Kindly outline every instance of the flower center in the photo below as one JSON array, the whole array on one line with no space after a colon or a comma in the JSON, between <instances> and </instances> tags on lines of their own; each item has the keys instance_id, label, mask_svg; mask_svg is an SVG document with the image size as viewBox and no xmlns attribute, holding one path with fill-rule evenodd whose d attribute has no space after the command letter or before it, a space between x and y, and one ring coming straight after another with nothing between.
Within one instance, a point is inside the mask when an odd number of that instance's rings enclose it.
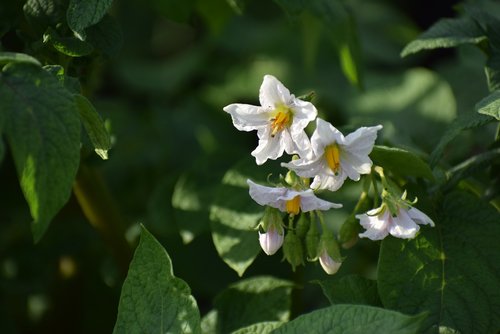
<instances>
[{"instance_id":1,"label":"flower center","mask_svg":"<svg viewBox=\"0 0 500 334\"><path fill-rule=\"evenodd\" d=\"M295 196L293 199L289 200L286 201L286 211L291 214L296 215L300 212L300 196Z\"/></svg>"},{"instance_id":2,"label":"flower center","mask_svg":"<svg viewBox=\"0 0 500 334\"><path fill-rule=\"evenodd\" d=\"M325 149L325 153L324 154L327 161L328 165L333 172L337 173L340 167L340 150L337 144L330 144L332 145L328 145Z\"/></svg>"},{"instance_id":3,"label":"flower center","mask_svg":"<svg viewBox=\"0 0 500 334\"><path fill-rule=\"evenodd\" d=\"M284 128L289 126L292 120L292 113L290 109L286 105L280 104L279 103L274 111L274 117L270 119L272 120L271 127L271 136L273 137L279 132L283 130Z\"/></svg>"}]
</instances>

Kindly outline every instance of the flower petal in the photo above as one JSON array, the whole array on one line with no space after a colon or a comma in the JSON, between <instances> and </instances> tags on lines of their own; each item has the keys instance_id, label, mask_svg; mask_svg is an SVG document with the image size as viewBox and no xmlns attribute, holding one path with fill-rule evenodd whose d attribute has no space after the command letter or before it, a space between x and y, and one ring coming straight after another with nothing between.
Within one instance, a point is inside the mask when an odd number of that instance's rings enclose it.
<instances>
[{"instance_id":1,"label":"flower petal","mask_svg":"<svg viewBox=\"0 0 500 334\"><path fill-rule=\"evenodd\" d=\"M348 152L343 151L341 155L340 164L341 164L341 168L345 171L349 178L355 181L359 181L360 177L360 174L369 174L371 171L372 162L370 158L366 155L363 157L352 154Z\"/></svg>"},{"instance_id":2,"label":"flower petal","mask_svg":"<svg viewBox=\"0 0 500 334\"><path fill-rule=\"evenodd\" d=\"M291 136L291 140L293 141L295 148L295 153L299 154L300 157L303 158L309 159L313 157L313 153L311 143L305 131L301 131L297 133L290 132ZM290 153L288 154L292 154L294 153Z\"/></svg>"},{"instance_id":3,"label":"flower petal","mask_svg":"<svg viewBox=\"0 0 500 334\"><path fill-rule=\"evenodd\" d=\"M416 208L413 207L408 210L408 214L415 222L416 220L418 224L429 225L433 227L435 226L434 222L424 213Z\"/></svg>"},{"instance_id":4,"label":"flower petal","mask_svg":"<svg viewBox=\"0 0 500 334\"><path fill-rule=\"evenodd\" d=\"M294 134L302 132L309 123L314 120L317 116L317 110L313 104L309 102L300 100L301 99L294 98L290 105L293 112L293 120L290 129L291 133Z\"/></svg>"},{"instance_id":5,"label":"flower petal","mask_svg":"<svg viewBox=\"0 0 500 334\"><path fill-rule=\"evenodd\" d=\"M311 142L313 150L316 156L321 156L324 152L324 148L329 145L334 143L343 144L345 140L341 132L334 127L334 126L318 117L316 123L316 129L311 137Z\"/></svg>"},{"instance_id":6,"label":"flower petal","mask_svg":"<svg viewBox=\"0 0 500 334\"><path fill-rule=\"evenodd\" d=\"M287 192L287 188L281 187L269 187L260 185L255 183L248 178L247 183L249 186L249 193L252 199L260 205L266 205L280 209L280 200L277 199Z\"/></svg>"},{"instance_id":7,"label":"flower petal","mask_svg":"<svg viewBox=\"0 0 500 334\"><path fill-rule=\"evenodd\" d=\"M327 274L332 275L336 273L339 269L342 263L343 262L337 262L332 259L328 254L326 250L325 251L324 249L319 258L320 263L323 269Z\"/></svg>"},{"instance_id":8,"label":"flower petal","mask_svg":"<svg viewBox=\"0 0 500 334\"><path fill-rule=\"evenodd\" d=\"M377 215L377 212L379 212L380 208L376 208L371 210L364 214L356 215L356 218L360 220L361 226L367 230L363 233L359 234L359 237L364 238L368 238L372 240L381 240L385 238L389 234L387 229L389 225L391 217L387 209L383 214Z\"/></svg>"},{"instance_id":9,"label":"flower petal","mask_svg":"<svg viewBox=\"0 0 500 334\"><path fill-rule=\"evenodd\" d=\"M304 159L294 160L288 163L281 163L281 166L289 169L293 171L298 175L302 177L306 177L310 178L322 173L324 169L326 164L323 158L312 160L308 160Z\"/></svg>"},{"instance_id":10,"label":"flower petal","mask_svg":"<svg viewBox=\"0 0 500 334\"><path fill-rule=\"evenodd\" d=\"M343 184L346 178L347 178L347 174L342 170L336 175L328 169L327 173L318 174L314 179L310 187L312 189L327 189L331 191L335 191L339 189Z\"/></svg>"},{"instance_id":11,"label":"flower petal","mask_svg":"<svg viewBox=\"0 0 500 334\"><path fill-rule=\"evenodd\" d=\"M372 150L374 144L377 137L377 131L382 130L382 125L378 125L371 127L362 127L358 129L354 132L345 137L345 145L347 150L357 155L361 156L365 156L369 154Z\"/></svg>"},{"instance_id":12,"label":"flower petal","mask_svg":"<svg viewBox=\"0 0 500 334\"><path fill-rule=\"evenodd\" d=\"M334 208L341 208L342 204L333 203L319 198L315 196L311 189L309 189L310 193L302 194L300 204L302 212L307 212L315 210L321 210L325 211Z\"/></svg>"},{"instance_id":13,"label":"flower petal","mask_svg":"<svg viewBox=\"0 0 500 334\"><path fill-rule=\"evenodd\" d=\"M250 154L256 158L256 162L259 166L263 164L269 159L274 160L283 155L285 148L282 143L281 139L281 135L274 136L266 135L269 131L264 131L262 136L259 140L258 147Z\"/></svg>"},{"instance_id":14,"label":"flower petal","mask_svg":"<svg viewBox=\"0 0 500 334\"><path fill-rule=\"evenodd\" d=\"M223 110L231 115L234 126L240 131L249 131L256 130L263 127L267 126L269 117L268 112L264 109L260 107L255 106L246 104L231 104L223 108Z\"/></svg>"},{"instance_id":15,"label":"flower petal","mask_svg":"<svg viewBox=\"0 0 500 334\"><path fill-rule=\"evenodd\" d=\"M292 98L288 89L277 79L271 75L265 75L262 84L260 88L259 97L260 102L262 107L268 110L274 110L277 104L283 104L288 105Z\"/></svg>"},{"instance_id":16,"label":"flower petal","mask_svg":"<svg viewBox=\"0 0 500 334\"><path fill-rule=\"evenodd\" d=\"M397 216L392 218L392 223L389 227L389 233L394 236L399 238L408 239L413 238L420 228L415 222L411 219L406 210L400 208Z\"/></svg>"}]
</instances>

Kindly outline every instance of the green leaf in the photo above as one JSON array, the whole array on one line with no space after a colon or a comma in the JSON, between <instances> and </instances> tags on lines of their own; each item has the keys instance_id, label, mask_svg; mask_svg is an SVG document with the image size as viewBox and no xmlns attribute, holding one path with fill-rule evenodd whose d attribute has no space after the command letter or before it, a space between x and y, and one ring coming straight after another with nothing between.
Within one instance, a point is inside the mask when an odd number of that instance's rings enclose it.
<instances>
[{"instance_id":1,"label":"green leaf","mask_svg":"<svg viewBox=\"0 0 500 334\"><path fill-rule=\"evenodd\" d=\"M485 71L487 79L488 87L491 92L495 91L500 90L500 54L499 50L492 50L492 52L489 56L486 63L485 67Z\"/></svg>"},{"instance_id":2,"label":"green leaf","mask_svg":"<svg viewBox=\"0 0 500 334\"><path fill-rule=\"evenodd\" d=\"M67 21L69 26L81 40L85 40L86 36L85 29L99 22L103 18L111 4L113 0L70 0L67 12Z\"/></svg>"},{"instance_id":3,"label":"green leaf","mask_svg":"<svg viewBox=\"0 0 500 334\"><path fill-rule=\"evenodd\" d=\"M55 0L27 0L23 7L24 14L27 20L33 28L41 33L46 30L50 26L55 26L59 23L64 19L65 10L64 2Z\"/></svg>"},{"instance_id":4,"label":"green leaf","mask_svg":"<svg viewBox=\"0 0 500 334\"><path fill-rule=\"evenodd\" d=\"M373 150L370 155L370 156L375 164L381 166L385 169L389 170L396 174L401 175L424 177L430 180L434 179L432 172L428 165L424 161L414 154L408 151L402 149L382 146L374 146Z\"/></svg>"},{"instance_id":5,"label":"green leaf","mask_svg":"<svg viewBox=\"0 0 500 334\"><path fill-rule=\"evenodd\" d=\"M284 323L277 321L268 321L266 322L262 322L238 329L238 330L233 332L232 334L269 334L275 329L281 326Z\"/></svg>"},{"instance_id":6,"label":"green leaf","mask_svg":"<svg viewBox=\"0 0 500 334\"><path fill-rule=\"evenodd\" d=\"M123 34L121 28L113 17L107 14L106 14L101 21L94 25L90 27L86 30L87 35L87 39L86 41L93 45L96 48L109 57L113 57L117 56L122 47L123 43Z\"/></svg>"},{"instance_id":7,"label":"green leaf","mask_svg":"<svg viewBox=\"0 0 500 334\"><path fill-rule=\"evenodd\" d=\"M82 90L81 85L78 78L72 77L66 75L63 67L59 65L44 65L43 69L55 76L60 82L64 84L65 88L69 91L74 94L80 94Z\"/></svg>"},{"instance_id":8,"label":"green leaf","mask_svg":"<svg viewBox=\"0 0 500 334\"><path fill-rule=\"evenodd\" d=\"M33 64L39 66L41 66L40 62L35 58L29 55L21 53L7 52L0 52L0 65L11 63L26 63Z\"/></svg>"},{"instance_id":9,"label":"green leaf","mask_svg":"<svg viewBox=\"0 0 500 334\"><path fill-rule=\"evenodd\" d=\"M440 214L435 228L424 227L415 239L405 240L389 237L384 239L381 246L378 270L378 288L381 299L385 307L411 314L429 310L429 316L425 322L426 333L433 333L443 326L465 333L495 333L500 327L500 290L498 289L500 273L500 244L497 239L500 234L500 213L487 203L468 193L456 192L447 196L438 210Z\"/></svg>"},{"instance_id":10,"label":"green leaf","mask_svg":"<svg viewBox=\"0 0 500 334\"><path fill-rule=\"evenodd\" d=\"M441 19L432 26L415 40L411 42L405 47L401 53L402 57L428 49L445 48L449 48L464 44L478 44L485 40L486 40L485 32L480 28L474 20L468 17L463 18Z\"/></svg>"},{"instance_id":11,"label":"green leaf","mask_svg":"<svg viewBox=\"0 0 500 334\"><path fill-rule=\"evenodd\" d=\"M218 189L217 194L210 210L210 217L213 241L219 255L225 262L241 276L254 260L261 250L258 241L258 233L255 229L259 220L263 215L264 208L253 201L249 195L246 180L250 178L255 181L264 179L270 173L279 169L276 164L270 163L258 167L252 157L245 159L226 172ZM273 170L271 166L276 166Z\"/></svg>"},{"instance_id":12,"label":"green leaf","mask_svg":"<svg viewBox=\"0 0 500 334\"><path fill-rule=\"evenodd\" d=\"M76 105L79 111L81 120L97 155L98 155L104 160L108 160L108 151L111 147L111 141L102 119L90 101L82 95L74 95Z\"/></svg>"},{"instance_id":13,"label":"green leaf","mask_svg":"<svg viewBox=\"0 0 500 334\"><path fill-rule=\"evenodd\" d=\"M65 55L72 57L79 57L86 56L92 53L94 49L93 49L92 45L75 37L62 37L53 29L49 27L43 36L43 42L50 45L59 52Z\"/></svg>"},{"instance_id":14,"label":"green leaf","mask_svg":"<svg viewBox=\"0 0 500 334\"><path fill-rule=\"evenodd\" d=\"M438 144L433 151L430 157L430 163L431 167L436 166L443 154L444 150L448 144L454 140L462 131L479 127L483 126L489 123L494 119L488 116L475 113L469 113L461 115L452 122L448 127L446 131L441 138Z\"/></svg>"},{"instance_id":15,"label":"green leaf","mask_svg":"<svg viewBox=\"0 0 500 334\"><path fill-rule=\"evenodd\" d=\"M500 91L494 91L494 92L476 104L475 109L478 113L494 117L495 119L500 120Z\"/></svg>"},{"instance_id":16,"label":"green leaf","mask_svg":"<svg viewBox=\"0 0 500 334\"><path fill-rule=\"evenodd\" d=\"M200 314L195 300L191 295L190 288L184 281L174 276L170 257L162 246L146 229L142 227L140 243L136 250L126 279L123 285L118 308L118 314L113 333L200 333Z\"/></svg>"},{"instance_id":17,"label":"green leaf","mask_svg":"<svg viewBox=\"0 0 500 334\"><path fill-rule=\"evenodd\" d=\"M217 333L229 333L234 330L259 322L268 321L287 321L290 315L292 282L271 277L262 276L243 280L231 285L217 296L213 302L217 311Z\"/></svg>"},{"instance_id":18,"label":"green leaf","mask_svg":"<svg viewBox=\"0 0 500 334\"><path fill-rule=\"evenodd\" d=\"M318 281L317 282L321 287L324 294L327 297L331 304L357 304L377 306L381 306L381 303L378 294L376 281L367 279L357 275L348 275L350 276L345 276L338 279L333 279Z\"/></svg>"},{"instance_id":19,"label":"green leaf","mask_svg":"<svg viewBox=\"0 0 500 334\"><path fill-rule=\"evenodd\" d=\"M361 305L334 305L327 308L317 310L299 317L283 325L272 332L274 334L286 334L297 333L320 334L326 333L333 334L342 334L346 333L353 334L380 333L403 334L414 334L418 333L425 316L421 315L415 316L409 316L397 312L369 306Z\"/></svg>"},{"instance_id":20,"label":"green leaf","mask_svg":"<svg viewBox=\"0 0 500 334\"><path fill-rule=\"evenodd\" d=\"M79 164L80 152L80 121L72 96L55 77L39 67L26 64L13 64L6 67L0 75L0 109L8 111L8 120L5 128L8 141L11 149L23 192L29 206L34 221L32 225L34 241L40 240L52 219L68 200Z\"/></svg>"}]
</instances>

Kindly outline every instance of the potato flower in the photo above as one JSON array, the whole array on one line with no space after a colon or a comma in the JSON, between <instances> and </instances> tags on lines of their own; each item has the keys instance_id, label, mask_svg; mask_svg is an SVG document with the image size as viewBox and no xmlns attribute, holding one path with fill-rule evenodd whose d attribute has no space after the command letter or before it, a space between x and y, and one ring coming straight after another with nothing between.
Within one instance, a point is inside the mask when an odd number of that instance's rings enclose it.
<instances>
[{"instance_id":1,"label":"potato flower","mask_svg":"<svg viewBox=\"0 0 500 334\"><path fill-rule=\"evenodd\" d=\"M309 138L304 130L307 125L317 117L317 111L312 103L298 99L277 79L271 75L265 75L259 93L260 106L244 104L230 104L223 109L231 115L234 126L241 131L248 131L257 130L259 141L258 147L251 153L256 159L256 164L261 165L269 159L275 160L285 153L306 155L311 150Z\"/></svg>"},{"instance_id":2,"label":"potato flower","mask_svg":"<svg viewBox=\"0 0 500 334\"><path fill-rule=\"evenodd\" d=\"M383 127L380 125L369 127L362 127L345 137L342 133L329 123L319 118L318 117L316 129L311 138L313 157L302 157L289 163L282 163L282 166L294 171L298 175L304 177L314 178L310 188L315 189L327 189L333 191L339 190L347 177L357 182L360 178L360 174L368 174L371 170L372 162L368 155L372 150L378 131Z\"/></svg>"}]
</instances>

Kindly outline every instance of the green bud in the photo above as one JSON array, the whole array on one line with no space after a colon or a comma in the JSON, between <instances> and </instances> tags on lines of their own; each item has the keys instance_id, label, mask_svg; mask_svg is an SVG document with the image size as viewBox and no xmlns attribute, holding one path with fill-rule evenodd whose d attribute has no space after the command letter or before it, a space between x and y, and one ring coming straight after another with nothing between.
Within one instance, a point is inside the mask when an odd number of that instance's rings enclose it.
<instances>
[{"instance_id":1,"label":"green bud","mask_svg":"<svg viewBox=\"0 0 500 334\"><path fill-rule=\"evenodd\" d=\"M284 242L283 247L284 258L291 264L293 272L297 266L304 264L303 257L303 251L302 244L300 238L296 235L294 231L290 231L286 234Z\"/></svg>"},{"instance_id":2,"label":"green bud","mask_svg":"<svg viewBox=\"0 0 500 334\"><path fill-rule=\"evenodd\" d=\"M359 239L359 234L361 231L361 227L358 220L356 219L354 215L350 215L346 220L341 227L339 233L339 241L344 249L348 249L352 247L356 244Z\"/></svg>"},{"instance_id":3,"label":"green bud","mask_svg":"<svg viewBox=\"0 0 500 334\"><path fill-rule=\"evenodd\" d=\"M312 260L316 259L318 255L318 248L320 239L320 235L315 221L312 221L310 224L308 232L307 232L305 240L306 246L307 257Z\"/></svg>"},{"instance_id":4,"label":"green bud","mask_svg":"<svg viewBox=\"0 0 500 334\"><path fill-rule=\"evenodd\" d=\"M309 229L310 223L309 219L306 214L302 213L301 213L298 220L296 224L296 228L295 228L297 236L301 239L304 239Z\"/></svg>"},{"instance_id":5,"label":"green bud","mask_svg":"<svg viewBox=\"0 0 500 334\"><path fill-rule=\"evenodd\" d=\"M259 227L265 232L269 231L270 226L274 226L277 229L282 229L282 220L281 213L278 209L267 206L265 210L264 215L261 220L258 226Z\"/></svg>"},{"instance_id":6,"label":"green bud","mask_svg":"<svg viewBox=\"0 0 500 334\"><path fill-rule=\"evenodd\" d=\"M335 237L332 232L328 231L324 231L322 235L319 243L320 245L320 253L324 250L326 250L327 254L334 260L337 262L342 262L342 258L340 252L340 248L338 243Z\"/></svg>"}]
</instances>

